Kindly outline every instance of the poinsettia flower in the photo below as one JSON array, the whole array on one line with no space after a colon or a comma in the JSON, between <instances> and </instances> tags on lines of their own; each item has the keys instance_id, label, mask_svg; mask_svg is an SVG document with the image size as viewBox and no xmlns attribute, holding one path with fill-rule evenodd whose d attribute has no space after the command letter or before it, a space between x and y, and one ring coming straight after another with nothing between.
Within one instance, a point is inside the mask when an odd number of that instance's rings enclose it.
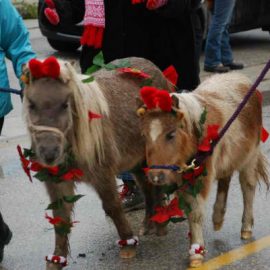
<instances>
[{"instance_id":1,"label":"poinsettia flower","mask_svg":"<svg viewBox=\"0 0 270 270\"><path fill-rule=\"evenodd\" d=\"M148 74L136 68L124 67L125 68L121 68L117 69L118 71L122 73L126 73L134 76L137 77L144 79L148 79L152 77Z\"/></svg>"},{"instance_id":2,"label":"poinsettia flower","mask_svg":"<svg viewBox=\"0 0 270 270\"><path fill-rule=\"evenodd\" d=\"M183 217L184 214L182 210L180 208L179 210L178 202L178 198L174 198L170 203L169 205L165 206L160 206L155 208L156 213L155 215L151 217L151 220L158 223L163 223L170 220L172 218L178 218Z\"/></svg>"},{"instance_id":3,"label":"poinsettia flower","mask_svg":"<svg viewBox=\"0 0 270 270\"><path fill-rule=\"evenodd\" d=\"M61 176L62 179L66 181L78 180L79 179L84 175L83 171L79 169L70 169L68 172Z\"/></svg>"},{"instance_id":4,"label":"poinsettia flower","mask_svg":"<svg viewBox=\"0 0 270 270\"><path fill-rule=\"evenodd\" d=\"M32 179L30 171L29 166L31 162L28 159L27 160L23 154L22 149L20 145L17 145L17 150L20 157L21 162L22 166L23 169L26 174L31 182L32 182Z\"/></svg>"},{"instance_id":5,"label":"poinsettia flower","mask_svg":"<svg viewBox=\"0 0 270 270\"><path fill-rule=\"evenodd\" d=\"M170 65L172 66L170 66L163 71L163 75L174 85L176 85L178 80L178 74L174 66Z\"/></svg>"},{"instance_id":6,"label":"poinsettia flower","mask_svg":"<svg viewBox=\"0 0 270 270\"><path fill-rule=\"evenodd\" d=\"M202 166L198 166L200 167L194 168L194 170L192 172L186 173L183 174L183 178L187 180L193 185L195 184L196 180L196 178L202 174L204 170L204 167Z\"/></svg>"},{"instance_id":7,"label":"poinsettia flower","mask_svg":"<svg viewBox=\"0 0 270 270\"><path fill-rule=\"evenodd\" d=\"M211 142L216 139L217 139L219 134L218 133L219 125L208 125L207 128L207 136L203 139L201 143L198 147L198 150L203 152L207 152L210 151L211 147Z\"/></svg>"}]
</instances>

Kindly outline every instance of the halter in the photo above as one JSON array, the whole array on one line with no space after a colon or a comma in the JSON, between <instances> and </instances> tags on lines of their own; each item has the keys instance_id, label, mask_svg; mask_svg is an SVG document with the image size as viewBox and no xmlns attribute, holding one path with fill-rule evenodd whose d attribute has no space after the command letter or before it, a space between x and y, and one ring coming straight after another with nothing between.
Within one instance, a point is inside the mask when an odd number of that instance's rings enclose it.
<instances>
[{"instance_id":1,"label":"halter","mask_svg":"<svg viewBox=\"0 0 270 270\"><path fill-rule=\"evenodd\" d=\"M193 169L197 169L196 164L195 165L196 160L194 159L193 159L190 164L191 165L186 165L185 167L181 168L180 166L176 165L153 165L148 168L151 169L159 169L170 170L179 174L181 174L189 170Z\"/></svg>"}]
</instances>

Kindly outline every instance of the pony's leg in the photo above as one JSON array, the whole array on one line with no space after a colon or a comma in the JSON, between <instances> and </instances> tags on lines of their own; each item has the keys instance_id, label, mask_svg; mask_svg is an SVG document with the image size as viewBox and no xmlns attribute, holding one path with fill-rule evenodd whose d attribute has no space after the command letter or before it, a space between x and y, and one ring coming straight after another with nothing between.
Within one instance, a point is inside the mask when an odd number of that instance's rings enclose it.
<instances>
[{"instance_id":1,"label":"pony's leg","mask_svg":"<svg viewBox=\"0 0 270 270\"><path fill-rule=\"evenodd\" d=\"M161 187L155 186L154 186L148 181L147 180L144 172L139 172L139 171L135 173L136 179L136 181L141 189L144 195L145 201L145 215L142 226L139 233L140 235L144 235L151 234L154 229L156 230L156 235L161 236L167 234L166 226L165 226L161 224L156 224L152 221L150 219L154 214L154 210L155 206L163 204L162 203L162 196Z\"/></svg>"},{"instance_id":2,"label":"pony's leg","mask_svg":"<svg viewBox=\"0 0 270 270\"><path fill-rule=\"evenodd\" d=\"M203 228L204 217L205 209L205 201L203 197L199 194L198 194L195 199L193 196L189 195L185 195L185 198L186 202L190 204L192 210L188 217L190 233L190 249L189 253L190 267L199 267L202 263L204 258L203 254L197 254L196 250L200 247L204 247Z\"/></svg>"},{"instance_id":3,"label":"pony's leg","mask_svg":"<svg viewBox=\"0 0 270 270\"><path fill-rule=\"evenodd\" d=\"M218 184L216 200L214 206L214 211L212 217L213 224L214 226L214 230L217 231L221 229L223 224L225 212L226 212L226 206L228 194L229 187L231 179L231 175L230 177L222 178L223 179L218 179Z\"/></svg>"},{"instance_id":4,"label":"pony's leg","mask_svg":"<svg viewBox=\"0 0 270 270\"><path fill-rule=\"evenodd\" d=\"M253 203L256 187L257 182L255 169L254 164L248 164L240 173L239 179L240 179L241 188L243 195L243 199L244 207L242 219L241 238L244 239L250 239L252 236L252 228L254 223L253 212Z\"/></svg>"},{"instance_id":5,"label":"pony's leg","mask_svg":"<svg viewBox=\"0 0 270 270\"><path fill-rule=\"evenodd\" d=\"M115 225L121 240L129 239L133 237L133 232L125 216L117 190L116 180L113 174L111 175L101 176L96 179L91 179L91 182L95 188L98 194L101 199L103 208L106 214L111 217ZM126 246L121 248L120 253L120 258L133 258L136 254L136 246Z\"/></svg>"},{"instance_id":6,"label":"pony's leg","mask_svg":"<svg viewBox=\"0 0 270 270\"><path fill-rule=\"evenodd\" d=\"M46 182L46 187L50 197L52 203L59 199L63 198L63 196L73 196L74 194L74 184L73 182L67 183L68 182L62 183L54 183ZM55 230L55 249L53 254L58 256L62 256L66 258L69 252L69 246L68 235L64 234L58 234ZM73 209L73 203L67 203L63 202L63 205L59 209L53 210L53 215L54 217L58 216L62 218L64 220L68 222L72 222L71 218L71 214ZM47 262L47 270L58 270L63 268L58 264L55 264Z\"/></svg>"}]
</instances>

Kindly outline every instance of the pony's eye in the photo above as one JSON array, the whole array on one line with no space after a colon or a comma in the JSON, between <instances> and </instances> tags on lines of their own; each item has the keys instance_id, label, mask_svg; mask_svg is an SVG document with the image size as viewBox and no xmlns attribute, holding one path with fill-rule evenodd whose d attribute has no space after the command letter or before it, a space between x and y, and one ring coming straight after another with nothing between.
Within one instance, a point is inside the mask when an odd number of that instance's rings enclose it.
<instances>
[{"instance_id":1,"label":"pony's eye","mask_svg":"<svg viewBox=\"0 0 270 270\"><path fill-rule=\"evenodd\" d=\"M61 107L63 108L61 109L67 109L68 107L68 103L66 102L67 103L63 103Z\"/></svg>"},{"instance_id":2,"label":"pony's eye","mask_svg":"<svg viewBox=\"0 0 270 270\"><path fill-rule=\"evenodd\" d=\"M175 130L172 131L166 134L166 140L169 141L175 138L176 132Z\"/></svg>"}]
</instances>

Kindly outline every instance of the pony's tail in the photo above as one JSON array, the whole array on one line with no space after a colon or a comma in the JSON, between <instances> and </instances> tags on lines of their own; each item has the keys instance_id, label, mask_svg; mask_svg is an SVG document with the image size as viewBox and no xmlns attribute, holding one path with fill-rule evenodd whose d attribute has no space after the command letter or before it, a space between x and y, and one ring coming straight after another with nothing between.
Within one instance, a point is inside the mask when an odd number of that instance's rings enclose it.
<instances>
[{"instance_id":1,"label":"pony's tail","mask_svg":"<svg viewBox=\"0 0 270 270\"><path fill-rule=\"evenodd\" d=\"M267 190L268 192L270 188L269 175L268 170L269 164L265 156L260 152L257 160L256 173L256 179L260 179L266 184Z\"/></svg>"}]
</instances>

